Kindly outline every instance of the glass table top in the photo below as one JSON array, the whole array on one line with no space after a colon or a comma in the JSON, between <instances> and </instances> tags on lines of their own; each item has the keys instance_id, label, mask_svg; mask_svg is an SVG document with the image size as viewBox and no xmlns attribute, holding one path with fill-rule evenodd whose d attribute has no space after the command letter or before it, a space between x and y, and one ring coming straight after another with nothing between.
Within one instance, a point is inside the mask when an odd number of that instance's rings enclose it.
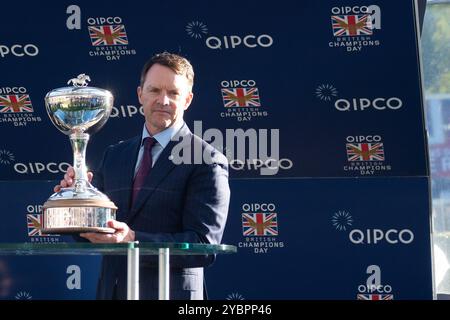
<instances>
[{"instance_id":1,"label":"glass table top","mask_svg":"<svg viewBox=\"0 0 450 320\"><path fill-rule=\"evenodd\" d=\"M129 249L139 248L140 255L157 255L160 248L168 248L171 255L197 255L233 253L237 252L236 246L223 244L218 245L195 243L171 243L135 242L111 244L99 244L74 242L72 243L0 243L0 255L126 255Z\"/></svg>"}]
</instances>

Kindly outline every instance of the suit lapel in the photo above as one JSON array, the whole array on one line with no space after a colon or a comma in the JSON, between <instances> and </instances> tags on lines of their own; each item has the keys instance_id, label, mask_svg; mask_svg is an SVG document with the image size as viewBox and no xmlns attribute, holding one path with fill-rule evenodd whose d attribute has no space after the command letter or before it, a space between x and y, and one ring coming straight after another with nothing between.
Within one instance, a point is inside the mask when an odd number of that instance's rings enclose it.
<instances>
[{"instance_id":1,"label":"suit lapel","mask_svg":"<svg viewBox=\"0 0 450 320\"><path fill-rule=\"evenodd\" d=\"M187 135L193 135L185 123L184 125L176 135L163 150L157 160L146 179L143 187L139 193L136 200L131 209L130 216L127 222L131 221L131 220L142 207L147 200L157 188L158 186L173 169L174 169L175 165L171 159L172 148L179 142L177 137L183 137Z\"/></svg>"}]
</instances>

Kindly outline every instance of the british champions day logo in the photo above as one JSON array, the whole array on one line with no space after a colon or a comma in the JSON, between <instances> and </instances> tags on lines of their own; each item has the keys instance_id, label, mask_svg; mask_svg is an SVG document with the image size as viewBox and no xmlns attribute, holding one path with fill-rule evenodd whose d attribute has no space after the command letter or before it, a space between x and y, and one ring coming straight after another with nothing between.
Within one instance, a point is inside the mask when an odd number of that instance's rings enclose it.
<instances>
[{"instance_id":1,"label":"british champions day logo","mask_svg":"<svg viewBox=\"0 0 450 320\"><path fill-rule=\"evenodd\" d=\"M277 236L279 235L278 228L278 217L275 204L271 203L266 204L266 203L261 204L257 203L245 203L241 206L244 213L242 213L242 231L245 241L239 242L237 247L244 248L253 248L253 253L268 253L269 249L278 248L282 248L285 246L283 241L278 241Z\"/></svg>"},{"instance_id":2,"label":"british champions day logo","mask_svg":"<svg viewBox=\"0 0 450 320\"><path fill-rule=\"evenodd\" d=\"M21 126L25 126L30 123L34 123L42 121L41 117L34 115L34 111L30 96L27 92L26 88L22 87L4 87L0 89L0 123L4 123L12 125L17 127Z\"/></svg>"},{"instance_id":3,"label":"british champions day logo","mask_svg":"<svg viewBox=\"0 0 450 320\"><path fill-rule=\"evenodd\" d=\"M233 118L240 122L243 121L250 121L255 118L268 116L268 112L262 108L259 90L256 86L256 81L252 80L231 80L229 81L225 80L221 82L221 92L224 110L219 114L223 118Z\"/></svg>"},{"instance_id":4,"label":"british champions day logo","mask_svg":"<svg viewBox=\"0 0 450 320\"><path fill-rule=\"evenodd\" d=\"M37 243L52 243L59 242L59 234L43 234L41 230L42 230L43 222L42 205L27 205L27 231L30 242Z\"/></svg>"},{"instance_id":5,"label":"british champions day logo","mask_svg":"<svg viewBox=\"0 0 450 320\"><path fill-rule=\"evenodd\" d=\"M376 30L381 30L381 11L378 5L371 5L369 6L351 6L333 7L331 10L331 27L334 38L329 43L329 47L334 48L344 48L348 52L360 52L363 48L368 47L379 46L381 41L375 38Z\"/></svg>"},{"instance_id":6,"label":"british champions day logo","mask_svg":"<svg viewBox=\"0 0 450 320\"><path fill-rule=\"evenodd\" d=\"M353 172L362 175L373 175L377 173L389 171L393 168L391 165L386 163L384 145L380 135L361 135L357 136L346 136L346 154L348 163L342 168L347 172Z\"/></svg>"},{"instance_id":7,"label":"british champions day logo","mask_svg":"<svg viewBox=\"0 0 450 320\"><path fill-rule=\"evenodd\" d=\"M108 18L100 17L91 17L87 19L89 35L92 46L95 48L89 52L89 56L103 56L107 61L120 60L121 56L131 55L135 55L136 53L135 49L128 48L129 42L125 27L120 17L106 17Z\"/></svg>"}]
</instances>

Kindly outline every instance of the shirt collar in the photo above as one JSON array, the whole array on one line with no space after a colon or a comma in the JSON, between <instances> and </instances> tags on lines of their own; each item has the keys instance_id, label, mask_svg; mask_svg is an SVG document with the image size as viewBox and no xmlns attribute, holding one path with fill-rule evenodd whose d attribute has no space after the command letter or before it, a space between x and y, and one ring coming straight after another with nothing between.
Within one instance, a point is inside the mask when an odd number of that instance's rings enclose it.
<instances>
[{"instance_id":1,"label":"shirt collar","mask_svg":"<svg viewBox=\"0 0 450 320\"><path fill-rule=\"evenodd\" d=\"M153 138L157 141L155 142L159 143L164 149L167 145L184 124L184 121L178 121L173 124L173 125L166 129L154 135ZM148 131L145 124L144 122L141 141L141 146L143 145L144 141L144 139L151 136Z\"/></svg>"}]
</instances>

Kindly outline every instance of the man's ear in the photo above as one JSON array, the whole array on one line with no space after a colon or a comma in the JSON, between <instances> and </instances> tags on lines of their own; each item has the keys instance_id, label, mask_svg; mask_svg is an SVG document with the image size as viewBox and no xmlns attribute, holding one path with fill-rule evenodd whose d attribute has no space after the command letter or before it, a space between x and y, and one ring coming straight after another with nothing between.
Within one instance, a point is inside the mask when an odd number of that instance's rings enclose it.
<instances>
[{"instance_id":1,"label":"man's ear","mask_svg":"<svg viewBox=\"0 0 450 320\"><path fill-rule=\"evenodd\" d=\"M141 86L138 86L137 89L137 93L138 99L141 105L143 104L141 100L142 90Z\"/></svg>"},{"instance_id":2,"label":"man's ear","mask_svg":"<svg viewBox=\"0 0 450 320\"><path fill-rule=\"evenodd\" d=\"M189 92L186 98L184 109L185 110L187 110L191 103L194 96L195 95L191 92Z\"/></svg>"}]
</instances>

